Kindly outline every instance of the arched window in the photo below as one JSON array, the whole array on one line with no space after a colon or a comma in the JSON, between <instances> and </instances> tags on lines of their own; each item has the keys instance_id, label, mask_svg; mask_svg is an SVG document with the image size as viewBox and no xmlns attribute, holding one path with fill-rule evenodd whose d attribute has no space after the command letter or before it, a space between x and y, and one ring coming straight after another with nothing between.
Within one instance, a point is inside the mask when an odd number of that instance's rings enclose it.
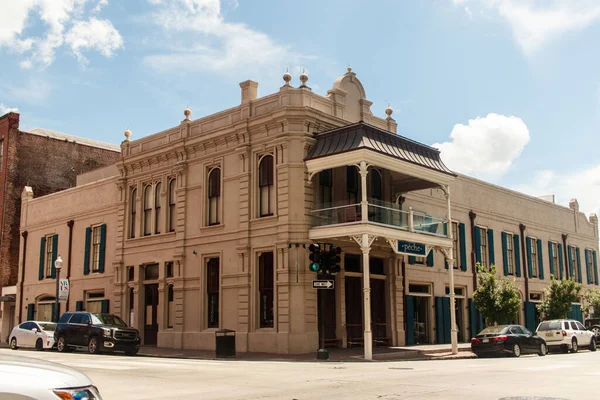
<instances>
[{"instance_id":1,"label":"arched window","mask_svg":"<svg viewBox=\"0 0 600 400\"><path fill-rule=\"evenodd\" d=\"M158 234L161 232L162 219L161 218L161 183L157 183L155 187L154 205L155 219L155 233Z\"/></svg>"},{"instance_id":2,"label":"arched window","mask_svg":"<svg viewBox=\"0 0 600 400\"><path fill-rule=\"evenodd\" d=\"M135 238L136 213L136 203L137 191L134 187L131 191L130 202L130 234L130 238Z\"/></svg>"},{"instance_id":3,"label":"arched window","mask_svg":"<svg viewBox=\"0 0 600 400\"><path fill-rule=\"evenodd\" d=\"M168 194L169 206L169 221L168 219L169 232L175 232L175 215L176 203L175 190L176 180L172 178L169 182Z\"/></svg>"},{"instance_id":4,"label":"arched window","mask_svg":"<svg viewBox=\"0 0 600 400\"><path fill-rule=\"evenodd\" d=\"M259 216L261 217L273 215L274 209L274 185L273 156L267 155L260 160L258 175L259 173Z\"/></svg>"},{"instance_id":5,"label":"arched window","mask_svg":"<svg viewBox=\"0 0 600 400\"><path fill-rule=\"evenodd\" d=\"M209 172L208 181L208 225L216 225L220 223L219 212L219 206L221 191L221 172L220 168L214 168Z\"/></svg>"},{"instance_id":6,"label":"arched window","mask_svg":"<svg viewBox=\"0 0 600 400\"><path fill-rule=\"evenodd\" d=\"M147 185L144 189L144 199L143 203L144 215L144 227L143 231L145 236L150 235L152 231L151 228L152 220L151 216L152 216L152 185Z\"/></svg>"},{"instance_id":7,"label":"arched window","mask_svg":"<svg viewBox=\"0 0 600 400\"><path fill-rule=\"evenodd\" d=\"M376 169L372 169L370 172L371 180L371 198L378 200L382 200L383 198L382 176L380 171Z\"/></svg>"},{"instance_id":8,"label":"arched window","mask_svg":"<svg viewBox=\"0 0 600 400\"><path fill-rule=\"evenodd\" d=\"M169 285L167 291L167 327L169 328L173 328L174 322L174 300L173 285Z\"/></svg>"},{"instance_id":9,"label":"arched window","mask_svg":"<svg viewBox=\"0 0 600 400\"><path fill-rule=\"evenodd\" d=\"M35 317L37 321L51 321L55 322L55 304L56 300L55 297L49 296L42 296L37 300L36 311L36 317Z\"/></svg>"}]
</instances>

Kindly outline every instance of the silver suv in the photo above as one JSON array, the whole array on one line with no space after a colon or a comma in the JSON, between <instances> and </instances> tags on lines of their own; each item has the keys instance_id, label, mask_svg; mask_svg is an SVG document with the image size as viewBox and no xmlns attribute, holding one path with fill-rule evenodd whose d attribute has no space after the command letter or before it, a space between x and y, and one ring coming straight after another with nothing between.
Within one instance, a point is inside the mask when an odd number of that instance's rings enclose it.
<instances>
[{"instance_id":1,"label":"silver suv","mask_svg":"<svg viewBox=\"0 0 600 400\"><path fill-rule=\"evenodd\" d=\"M559 319L555 320L544 321L540 323L535 334L545 339L549 349L555 349L559 348L566 352L570 351L574 353L578 351L580 347L588 347L590 351L596 351L597 344L594 332L588 330L579 321L567 319Z\"/></svg>"}]
</instances>

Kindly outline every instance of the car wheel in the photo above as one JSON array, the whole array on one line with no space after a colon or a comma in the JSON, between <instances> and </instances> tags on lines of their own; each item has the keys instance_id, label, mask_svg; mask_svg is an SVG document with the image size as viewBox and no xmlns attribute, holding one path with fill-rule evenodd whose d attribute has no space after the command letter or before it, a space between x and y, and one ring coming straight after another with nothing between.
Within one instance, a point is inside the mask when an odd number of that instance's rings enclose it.
<instances>
[{"instance_id":1,"label":"car wheel","mask_svg":"<svg viewBox=\"0 0 600 400\"><path fill-rule=\"evenodd\" d=\"M593 326L591 330L595 334L593 335L600 336L600 326Z\"/></svg>"},{"instance_id":2,"label":"car wheel","mask_svg":"<svg viewBox=\"0 0 600 400\"><path fill-rule=\"evenodd\" d=\"M597 348L597 343L595 338L591 338L590 344L589 346L589 350L593 352L595 352Z\"/></svg>"},{"instance_id":3,"label":"car wheel","mask_svg":"<svg viewBox=\"0 0 600 400\"><path fill-rule=\"evenodd\" d=\"M125 355L129 356L133 356L137 355L138 351L138 349L133 350L125 351Z\"/></svg>"},{"instance_id":4,"label":"car wheel","mask_svg":"<svg viewBox=\"0 0 600 400\"><path fill-rule=\"evenodd\" d=\"M18 349L17 340L15 337L13 337L10 342L10 346L12 350L16 350Z\"/></svg>"},{"instance_id":5,"label":"car wheel","mask_svg":"<svg viewBox=\"0 0 600 400\"><path fill-rule=\"evenodd\" d=\"M547 345L545 343L541 343L540 346L538 354L540 356L545 356L548 352Z\"/></svg>"},{"instance_id":6,"label":"car wheel","mask_svg":"<svg viewBox=\"0 0 600 400\"><path fill-rule=\"evenodd\" d=\"M99 351L99 346L98 339L95 337L91 337L88 343L88 352L91 354L97 354L101 351Z\"/></svg>"},{"instance_id":7,"label":"car wheel","mask_svg":"<svg viewBox=\"0 0 600 400\"><path fill-rule=\"evenodd\" d=\"M577 339L573 338L572 341L571 352L573 353L577 353L578 351L578 344Z\"/></svg>"},{"instance_id":8,"label":"car wheel","mask_svg":"<svg viewBox=\"0 0 600 400\"><path fill-rule=\"evenodd\" d=\"M68 350L68 346L66 340L64 336L60 336L57 341L56 346L58 352L67 352Z\"/></svg>"},{"instance_id":9,"label":"car wheel","mask_svg":"<svg viewBox=\"0 0 600 400\"><path fill-rule=\"evenodd\" d=\"M35 345L35 349L38 351L42 351L43 349L43 340L40 338L38 338Z\"/></svg>"},{"instance_id":10,"label":"car wheel","mask_svg":"<svg viewBox=\"0 0 600 400\"><path fill-rule=\"evenodd\" d=\"M512 353L513 357L520 357L521 353L521 349L519 345L518 344L514 344L512 348Z\"/></svg>"}]
</instances>

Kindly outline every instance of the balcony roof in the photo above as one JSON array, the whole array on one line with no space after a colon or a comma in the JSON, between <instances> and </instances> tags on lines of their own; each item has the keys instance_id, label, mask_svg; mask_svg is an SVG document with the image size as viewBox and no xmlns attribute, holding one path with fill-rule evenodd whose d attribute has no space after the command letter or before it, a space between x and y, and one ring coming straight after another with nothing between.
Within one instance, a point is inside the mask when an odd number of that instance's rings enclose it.
<instances>
[{"instance_id":1,"label":"balcony roof","mask_svg":"<svg viewBox=\"0 0 600 400\"><path fill-rule=\"evenodd\" d=\"M440 157L440 151L436 149L401 136L397 135L360 121L360 122L329 131L316 134L317 141L304 160L307 161L363 149L370 150L390 157L454 177L457 175L445 166Z\"/></svg>"}]
</instances>

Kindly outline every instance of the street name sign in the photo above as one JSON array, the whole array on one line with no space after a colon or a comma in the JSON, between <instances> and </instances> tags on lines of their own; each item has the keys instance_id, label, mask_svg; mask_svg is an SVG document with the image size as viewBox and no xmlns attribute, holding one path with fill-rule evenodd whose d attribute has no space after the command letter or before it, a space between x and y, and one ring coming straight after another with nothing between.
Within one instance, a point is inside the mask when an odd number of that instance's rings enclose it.
<instances>
[{"instance_id":1,"label":"street name sign","mask_svg":"<svg viewBox=\"0 0 600 400\"><path fill-rule=\"evenodd\" d=\"M334 280L313 280L313 289L333 289L334 287Z\"/></svg>"},{"instance_id":2,"label":"street name sign","mask_svg":"<svg viewBox=\"0 0 600 400\"><path fill-rule=\"evenodd\" d=\"M427 250L425 244L414 242L410 242L398 240L398 252L400 253L417 256L426 256Z\"/></svg>"},{"instance_id":3,"label":"street name sign","mask_svg":"<svg viewBox=\"0 0 600 400\"><path fill-rule=\"evenodd\" d=\"M59 282L59 303L67 303L67 302L69 295L69 288L70 290L69 284L69 280L67 279L60 279Z\"/></svg>"}]
</instances>

